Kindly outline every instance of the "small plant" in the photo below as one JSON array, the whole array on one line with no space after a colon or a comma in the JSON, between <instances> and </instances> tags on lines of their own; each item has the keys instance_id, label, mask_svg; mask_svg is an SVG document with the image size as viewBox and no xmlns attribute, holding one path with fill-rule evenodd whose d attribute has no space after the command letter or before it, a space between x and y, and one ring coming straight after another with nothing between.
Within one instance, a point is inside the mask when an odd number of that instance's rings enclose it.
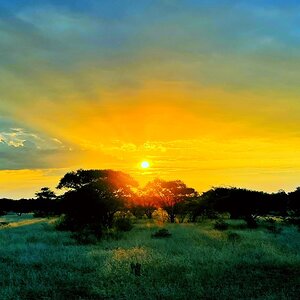
<instances>
[{"instance_id":1,"label":"small plant","mask_svg":"<svg viewBox=\"0 0 300 300\"><path fill-rule=\"evenodd\" d=\"M152 238L166 238L171 236L171 233L166 229L161 229L151 235Z\"/></svg>"},{"instance_id":2,"label":"small plant","mask_svg":"<svg viewBox=\"0 0 300 300\"><path fill-rule=\"evenodd\" d=\"M227 235L227 240L232 243L240 242L241 238L242 237L238 234L234 232L228 232Z\"/></svg>"},{"instance_id":3,"label":"small plant","mask_svg":"<svg viewBox=\"0 0 300 300\"><path fill-rule=\"evenodd\" d=\"M221 231L226 230L227 230L229 226L228 223L227 224L224 220L220 219L221 220L217 220L214 225L214 229L221 230Z\"/></svg>"},{"instance_id":4,"label":"small plant","mask_svg":"<svg viewBox=\"0 0 300 300\"><path fill-rule=\"evenodd\" d=\"M153 212L152 215L152 219L155 220L156 223L161 224L166 223L169 219L169 217L168 212L161 208L159 208Z\"/></svg>"}]
</instances>

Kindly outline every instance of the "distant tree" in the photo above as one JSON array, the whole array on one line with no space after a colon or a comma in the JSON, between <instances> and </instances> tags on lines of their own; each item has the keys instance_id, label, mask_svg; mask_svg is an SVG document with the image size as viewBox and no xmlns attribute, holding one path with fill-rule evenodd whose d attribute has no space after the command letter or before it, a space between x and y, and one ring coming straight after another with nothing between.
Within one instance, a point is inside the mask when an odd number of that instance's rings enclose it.
<instances>
[{"instance_id":1,"label":"distant tree","mask_svg":"<svg viewBox=\"0 0 300 300\"><path fill-rule=\"evenodd\" d=\"M32 199L23 199L15 200L9 199L3 198L5 199L0 199L0 211L2 214L6 214L8 212L14 212L18 214L19 216L23 213L28 213L33 211L35 206L35 201Z\"/></svg>"},{"instance_id":2,"label":"distant tree","mask_svg":"<svg viewBox=\"0 0 300 300\"><path fill-rule=\"evenodd\" d=\"M34 205L34 215L37 217L43 217L56 214L58 211L57 204L57 200L56 202L57 197L55 193L49 188L44 186L41 190L35 193L36 199Z\"/></svg>"},{"instance_id":3,"label":"distant tree","mask_svg":"<svg viewBox=\"0 0 300 300\"><path fill-rule=\"evenodd\" d=\"M7 214L7 212L12 211L14 211L14 207L13 203L14 204L13 200L5 198L1 198L3 199L0 199L0 216L3 215Z\"/></svg>"},{"instance_id":4,"label":"distant tree","mask_svg":"<svg viewBox=\"0 0 300 300\"><path fill-rule=\"evenodd\" d=\"M289 193L288 196L288 209L289 213L295 217L300 217L300 187L297 187L295 191Z\"/></svg>"},{"instance_id":5,"label":"distant tree","mask_svg":"<svg viewBox=\"0 0 300 300\"><path fill-rule=\"evenodd\" d=\"M56 199L56 195L55 194L51 189L47 187L42 187L40 191L35 193L36 198L42 200L52 200Z\"/></svg>"},{"instance_id":6,"label":"distant tree","mask_svg":"<svg viewBox=\"0 0 300 300\"><path fill-rule=\"evenodd\" d=\"M270 213L274 215L286 216L287 214L288 209L289 195L283 190L279 190L277 193L273 193L269 194L268 199L268 205Z\"/></svg>"},{"instance_id":7,"label":"distant tree","mask_svg":"<svg viewBox=\"0 0 300 300\"><path fill-rule=\"evenodd\" d=\"M256 227L256 222L255 220L257 216L267 214L271 208L268 199L268 194L261 192L238 188L229 188L217 187L219 188L214 188L206 192L201 195L201 205L203 209L210 209L222 213L226 212L230 214L231 218L243 218L247 223L249 227Z\"/></svg>"},{"instance_id":8,"label":"distant tree","mask_svg":"<svg viewBox=\"0 0 300 300\"><path fill-rule=\"evenodd\" d=\"M156 203L156 206L160 207L167 211L169 215L171 223L174 223L176 214L180 211L180 203L184 202L186 199L194 197L197 195L197 192L192 188L187 187L185 183L180 180L171 181L167 181L159 179L155 179L147 184L144 188L147 194L147 197L153 202L151 203Z\"/></svg>"}]
</instances>

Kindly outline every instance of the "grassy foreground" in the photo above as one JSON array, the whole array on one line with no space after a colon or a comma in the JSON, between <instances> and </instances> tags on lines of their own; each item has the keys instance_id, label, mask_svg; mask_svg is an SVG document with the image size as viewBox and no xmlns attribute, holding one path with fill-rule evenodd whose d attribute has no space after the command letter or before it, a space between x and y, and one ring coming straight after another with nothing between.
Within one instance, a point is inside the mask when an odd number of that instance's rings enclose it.
<instances>
[{"instance_id":1,"label":"grassy foreground","mask_svg":"<svg viewBox=\"0 0 300 300\"><path fill-rule=\"evenodd\" d=\"M222 232L212 229L212 223L192 224L169 224L165 226L173 235L168 239L152 239L150 234L159 229L156 225L146 221L136 224L133 230L124 234L120 240L104 240L96 245L78 245L68 233L56 231L53 227L54 220L34 219L29 215L21 217L11 216L0 217L0 221L11 223L0 227L0 299L163 299L297 299L300 291L300 234L295 227L284 227L280 234L269 233L264 227L255 230L241 229L233 224L229 231L238 233L240 239L229 240L227 231ZM140 277L130 274L130 262L139 262L142 266L142 273Z\"/></svg>"}]
</instances>

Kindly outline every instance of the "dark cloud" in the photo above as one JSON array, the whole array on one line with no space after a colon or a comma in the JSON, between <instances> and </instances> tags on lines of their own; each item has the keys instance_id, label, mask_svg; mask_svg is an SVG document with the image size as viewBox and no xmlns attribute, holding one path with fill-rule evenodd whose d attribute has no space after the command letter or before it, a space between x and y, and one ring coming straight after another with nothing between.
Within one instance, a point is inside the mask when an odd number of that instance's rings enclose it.
<instances>
[{"instance_id":1,"label":"dark cloud","mask_svg":"<svg viewBox=\"0 0 300 300\"><path fill-rule=\"evenodd\" d=\"M69 163L68 162L75 154L67 143L65 143L53 137L49 137L42 134L23 127L18 123L11 120L5 117L0 117L0 170L21 169L35 169L50 168L54 165L58 167L62 167Z\"/></svg>"}]
</instances>

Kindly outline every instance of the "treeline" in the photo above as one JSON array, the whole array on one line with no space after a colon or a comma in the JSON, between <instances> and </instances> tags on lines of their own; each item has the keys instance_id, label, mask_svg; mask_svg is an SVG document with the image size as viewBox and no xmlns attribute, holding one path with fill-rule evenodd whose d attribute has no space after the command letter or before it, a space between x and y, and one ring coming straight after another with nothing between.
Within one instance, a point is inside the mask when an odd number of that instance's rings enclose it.
<instances>
[{"instance_id":1,"label":"treeline","mask_svg":"<svg viewBox=\"0 0 300 300\"><path fill-rule=\"evenodd\" d=\"M0 213L4 214L11 211L21 214L31 212L40 217L58 215L62 216L60 227L76 231L88 228L100 234L106 228L111 228L114 224L117 215L120 222L125 221L129 213L137 218L150 218L154 215L160 213L171 222L195 222L202 217L215 218L221 214L226 214L231 218L245 219L249 227L255 227L257 217L270 215L283 217L299 223L300 211L300 188L288 193L282 190L276 193L268 193L233 187L215 187L201 194L180 180L168 181L157 179L150 182L144 187L139 187L138 183L129 175L120 171L106 170L78 170L66 174L60 181L57 188L64 191L63 195L57 196L48 188L43 188L35 194L35 199L24 199L18 200L0 199Z\"/></svg>"}]
</instances>

